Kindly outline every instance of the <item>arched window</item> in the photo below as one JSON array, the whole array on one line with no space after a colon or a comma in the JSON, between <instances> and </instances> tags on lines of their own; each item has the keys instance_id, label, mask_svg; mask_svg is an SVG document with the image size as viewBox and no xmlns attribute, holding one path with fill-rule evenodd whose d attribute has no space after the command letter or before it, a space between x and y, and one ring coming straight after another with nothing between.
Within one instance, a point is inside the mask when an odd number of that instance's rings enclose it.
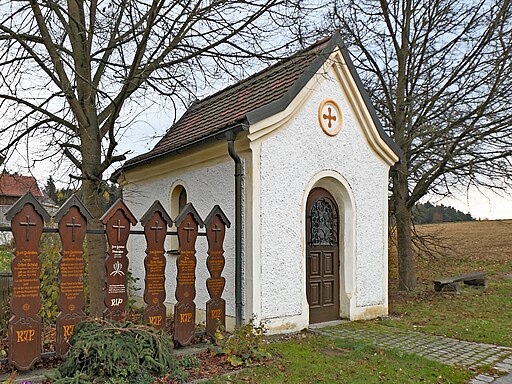
<instances>
[{"instance_id":1,"label":"arched window","mask_svg":"<svg viewBox=\"0 0 512 384\"><path fill-rule=\"evenodd\" d=\"M175 219L188 202L187 192L185 188L182 184L177 184L171 189L170 198L170 214L173 219Z\"/></svg>"},{"instance_id":2,"label":"arched window","mask_svg":"<svg viewBox=\"0 0 512 384\"><path fill-rule=\"evenodd\" d=\"M170 208L170 215L173 220L177 218L177 217L188 202L187 192L184 186L180 183L176 183L171 190L170 195L170 200L169 204ZM179 246L177 236L171 235L169 244L170 248L168 253L173 254L177 254Z\"/></svg>"},{"instance_id":3,"label":"arched window","mask_svg":"<svg viewBox=\"0 0 512 384\"><path fill-rule=\"evenodd\" d=\"M179 194L178 203L179 212L181 212L187 203L187 193L185 188L183 186Z\"/></svg>"},{"instance_id":4,"label":"arched window","mask_svg":"<svg viewBox=\"0 0 512 384\"><path fill-rule=\"evenodd\" d=\"M338 220L336 207L332 200L327 197L321 197L312 204L310 216L311 220L311 245L338 245Z\"/></svg>"}]
</instances>

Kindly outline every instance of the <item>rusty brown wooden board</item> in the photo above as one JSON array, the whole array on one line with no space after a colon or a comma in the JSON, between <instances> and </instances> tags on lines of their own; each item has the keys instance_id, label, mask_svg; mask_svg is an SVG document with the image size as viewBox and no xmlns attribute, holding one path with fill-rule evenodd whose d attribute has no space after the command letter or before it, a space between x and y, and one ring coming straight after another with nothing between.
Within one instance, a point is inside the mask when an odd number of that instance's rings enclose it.
<instances>
[{"instance_id":1,"label":"rusty brown wooden board","mask_svg":"<svg viewBox=\"0 0 512 384\"><path fill-rule=\"evenodd\" d=\"M126 314L126 306L128 299L128 270L127 243L131 224L135 225L137 221L122 201L118 200L103 216L101 219L106 228L107 238L109 244L109 248L107 256L105 260L106 272L106 285L104 318L121 322L125 320Z\"/></svg>"},{"instance_id":2,"label":"rusty brown wooden board","mask_svg":"<svg viewBox=\"0 0 512 384\"><path fill-rule=\"evenodd\" d=\"M195 281L196 255L195 245L198 234L198 227L203 224L197 213L191 204L187 204L176 220L179 243L179 255L177 259L177 277L176 298L177 302L174 308L174 340L182 346L189 345L194 335L196 307L194 301L196 294Z\"/></svg>"},{"instance_id":3,"label":"rusty brown wooden board","mask_svg":"<svg viewBox=\"0 0 512 384\"><path fill-rule=\"evenodd\" d=\"M225 300L221 298L225 285L225 280L221 275L225 265L223 244L225 236L226 225L230 223L217 205L208 216L205 221L208 244L208 256L206 262L207 267L211 277L207 279L206 284L211 299L206 304L206 334L213 338L217 329L221 326L225 327L225 320L226 316L225 305Z\"/></svg>"},{"instance_id":4,"label":"rusty brown wooden board","mask_svg":"<svg viewBox=\"0 0 512 384\"><path fill-rule=\"evenodd\" d=\"M58 307L61 311L57 317L56 334L56 353L59 358L66 353L69 348L69 340L73 334L76 325L86 317L83 311L85 305L84 284L84 272L85 262L83 256L83 245L85 237L87 224L92 218L83 205L76 197L71 197L59 210L54 218L58 221L59 233L62 245L61 256L59 263L59 286Z\"/></svg>"},{"instance_id":5,"label":"rusty brown wooden board","mask_svg":"<svg viewBox=\"0 0 512 384\"><path fill-rule=\"evenodd\" d=\"M39 243L44 224L44 219L48 219L48 215L32 195L25 195L6 213L6 217L11 220L11 225L15 243L14 257L11 264L13 279L13 291L11 301L11 312L12 316L9 322L9 350L8 361L19 370L28 370L40 359L42 346L41 327L41 318L37 315L41 306L40 291L40 282L41 262L39 258Z\"/></svg>"},{"instance_id":6,"label":"rusty brown wooden board","mask_svg":"<svg viewBox=\"0 0 512 384\"><path fill-rule=\"evenodd\" d=\"M144 260L145 272L145 282L144 299L146 306L144 309L144 321L159 329L165 327L166 323L166 309L164 302L166 297L165 284L165 271L166 263L164 246L165 242L167 226L173 223L159 202L155 202L141 220L144 227L144 232L147 245L146 253L147 255Z\"/></svg>"}]
</instances>

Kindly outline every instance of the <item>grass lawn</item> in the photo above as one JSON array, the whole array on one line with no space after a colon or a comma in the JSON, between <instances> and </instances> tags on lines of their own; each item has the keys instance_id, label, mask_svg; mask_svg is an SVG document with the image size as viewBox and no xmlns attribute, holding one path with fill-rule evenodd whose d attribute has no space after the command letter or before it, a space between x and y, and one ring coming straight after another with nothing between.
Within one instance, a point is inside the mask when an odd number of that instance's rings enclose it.
<instances>
[{"instance_id":1,"label":"grass lawn","mask_svg":"<svg viewBox=\"0 0 512 384\"><path fill-rule=\"evenodd\" d=\"M409 295L408 300L397 300L392 305L392 316L390 320L379 321L379 323L401 328L414 329L423 332L447 336L465 340L495 344L512 347L512 280L496 279L490 281L489 287L485 291L473 288L465 288L458 294L443 294L428 292L421 292L414 295Z\"/></svg>"},{"instance_id":2,"label":"grass lawn","mask_svg":"<svg viewBox=\"0 0 512 384\"><path fill-rule=\"evenodd\" d=\"M421 252L417 258L418 289L412 293L397 292L397 253L391 241L390 249L390 319L376 321L376 327L381 325L417 330L422 332L443 335L471 341L491 343L512 347L512 221L481 221L475 222L438 224L417 226L418 232L437 245L437 253L431 254ZM393 351L378 349L368 345L327 339L323 337L308 335L303 339L273 344L269 347L273 355L278 357L273 365L248 369L235 376L218 378L210 383L364 383L467 383L474 374L468 371L439 364L414 355L401 354ZM489 284L487 289L464 287L460 293L434 293L432 279L482 270L487 273Z\"/></svg>"},{"instance_id":3,"label":"grass lawn","mask_svg":"<svg viewBox=\"0 0 512 384\"><path fill-rule=\"evenodd\" d=\"M250 368L230 377L219 377L207 383L344 383L350 384L393 383L467 383L472 374L468 371L443 365L418 356L377 349L371 346L359 343L351 343L314 335L303 335L302 339L271 344L268 349L276 359L275 363L269 366Z\"/></svg>"},{"instance_id":4,"label":"grass lawn","mask_svg":"<svg viewBox=\"0 0 512 384\"><path fill-rule=\"evenodd\" d=\"M436 242L442 245L434 255L420 254L417 260L418 290L411 293L396 292L397 280L397 262L396 249L391 245L390 252L390 319L379 323L402 328L415 329L423 332L449 336L469 341L484 342L512 347L512 221L481 221L458 223L435 224L418 226L417 230L420 234L427 235ZM487 289L467 287L462 289L460 293L434 293L432 279L482 270L487 273L489 285Z\"/></svg>"}]
</instances>

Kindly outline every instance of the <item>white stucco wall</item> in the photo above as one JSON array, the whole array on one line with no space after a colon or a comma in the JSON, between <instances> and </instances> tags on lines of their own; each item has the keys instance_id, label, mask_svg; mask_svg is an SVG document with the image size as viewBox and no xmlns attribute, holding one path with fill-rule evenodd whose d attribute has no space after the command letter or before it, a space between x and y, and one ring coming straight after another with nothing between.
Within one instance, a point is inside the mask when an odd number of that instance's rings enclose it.
<instances>
[{"instance_id":1,"label":"white stucco wall","mask_svg":"<svg viewBox=\"0 0 512 384\"><path fill-rule=\"evenodd\" d=\"M261 252L261 317L269 319L304 315L305 290L304 204L309 192L306 187L313 178L322 171L330 170L339 173L347 182L354 196L355 218L355 261L355 291L347 294L356 295L356 307L387 305L387 189L389 165L377 155L367 142L354 113L332 70L323 79L293 119L282 128L261 139L260 180L260 191L261 217L260 226L262 247ZM342 109L343 121L341 132L333 137L326 135L319 126L317 114L319 104L326 98L334 99Z\"/></svg>"},{"instance_id":2,"label":"white stucco wall","mask_svg":"<svg viewBox=\"0 0 512 384\"><path fill-rule=\"evenodd\" d=\"M135 217L139 220L154 201L159 200L174 220L176 215L170 213L170 188L178 182L186 188L188 201L193 204L200 216L204 221L214 205L218 204L232 223L234 222L234 167L232 159L226 158L226 162L210 165L206 164L204 168L196 169L189 171L167 172L151 179L134 183L130 183L130 172L127 176L127 183L124 187L124 198ZM224 245L226 261L225 268L222 275L226 278L226 286L222 297L226 300L226 311L228 316L234 316L235 312L234 293L234 231L233 226L226 230L226 236ZM209 297L206 287L206 279L210 276L206 267L207 245L206 237L198 237L196 244L196 256L197 260L196 277L196 297L195 301L197 309L205 310ZM132 235L128 243L129 251L130 269L135 277L139 278L138 284L141 289L138 294L142 296L144 284L144 273L145 241L143 235ZM166 278L166 302L175 304L176 274L176 255L167 255ZM166 251L170 247L169 236L166 241ZM142 229L140 223L133 229ZM205 232L204 228L199 232Z\"/></svg>"},{"instance_id":3,"label":"white stucco wall","mask_svg":"<svg viewBox=\"0 0 512 384\"><path fill-rule=\"evenodd\" d=\"M351 92L354 99L354 87L341 86L339 80L343 75L331 69L328 73L314 78L284 112L255 124L237 143L242 149L245 161L244 208L244 291L244 314L246 319L255 314L258 318L271 320L271 329L276 332L302 329L309 324L309 307L306 299L305 262L305 206L308 194L313 187L321 186L330 191L339 204L341 230L346 236L341 240L340 314L354 319L375 317L387 312L387 194L390 157L386 161L373 136L369 136L369 129L376 130L359 104L355 103L344 92ZM215 145L197 150L210 153L191 165L188 161L195 154L185 153L181 159L165 161L127 175L127 183L124 188L125 199L138 220L156 198L168 209L171 186L179 183L185 186L188 197L204 220L214 204L219 204L234 225L234 165L228 155L218 155ZM318 124L318 107L324 99L332 99L342 108L343 124L340 133L333 137L325 134ZM223 297L227 302L227 316L234 316L234 243L235 231L233 227L226 232L225 249L226 265L223 275L227 279ZM205 265L207 244L205 237L198 237L197 249L196 306L203 310L208 297L205 282L209 275ZM130 267L140 286L144 286L144 267L145 245L143 236L131 236L129 243ZM167 256L167 302L175 303L176 273L176 256ZM344 187L334 191L336 183Z\"/></svg>"}]
</instances>

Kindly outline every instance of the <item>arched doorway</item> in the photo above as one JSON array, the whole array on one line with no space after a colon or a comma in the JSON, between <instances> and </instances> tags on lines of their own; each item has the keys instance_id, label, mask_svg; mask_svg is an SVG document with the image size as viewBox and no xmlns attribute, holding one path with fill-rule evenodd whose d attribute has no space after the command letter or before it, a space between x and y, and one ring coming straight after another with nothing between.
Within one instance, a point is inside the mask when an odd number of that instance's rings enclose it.
<instances>
[{"instance_id":1,"label":"arched doorway","mask_svg":"<svg viewBox=\"0 0 512 384\"><path fill-rule=\"evenodd\" d=\"M338 208L332 195L323 188L313 188L308 197L306 207L306 291L310 312L309 323L319 323L339 319L340 315L339 243L340 245L339 214Z\"/></svg>"}]
</instances>

